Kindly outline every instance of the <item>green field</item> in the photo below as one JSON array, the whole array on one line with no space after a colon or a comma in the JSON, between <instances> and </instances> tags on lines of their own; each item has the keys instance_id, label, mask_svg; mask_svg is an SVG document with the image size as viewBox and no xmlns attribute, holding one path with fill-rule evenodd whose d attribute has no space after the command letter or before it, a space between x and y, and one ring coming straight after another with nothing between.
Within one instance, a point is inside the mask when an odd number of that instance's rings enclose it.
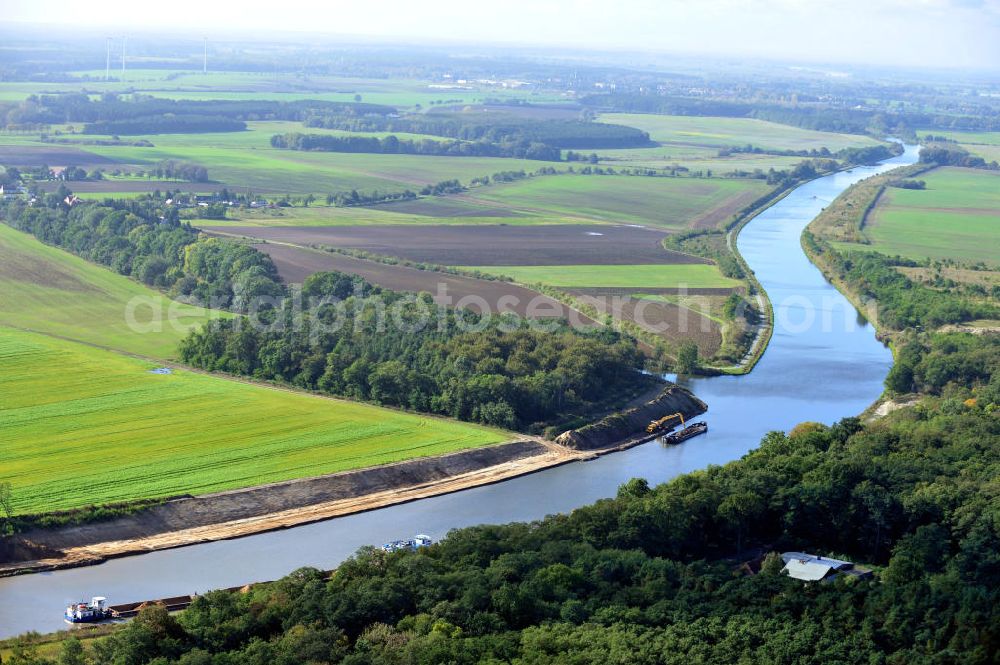
<instances>
[{"instance_id":1,"label":"green field","mask_svg":"<svg viewBox=\"0 0 1000 665\"><path fill-rule=\"evenodd\" d=\"M919 177L927 182L927 190L887 189L866 224L864 233L872 242L872 247L885 254L900 255L916 259L954 259L966 262L983 262L996 266L1000 260L997 249L1000 245L1000 173L962 168L940 168Z\"/></svg>"},{"instance_id":2,"label":"green field","mask_svg":"<svg viewBox=\"0 0 1000 665\"><path fill-rule=\"evenodd\" d=\"M86 146L86 150L123 163L146 167L166 159L194 162L206 166L211 178L230 187L262 194L315 194L321 197L327 193L360 190L401 191L406 188L417 189L425 185L456 178L467 181L472 177L507 170L534 170L540 163L517 159L305 152L273 149L268 141L275 132L271 128L260 127L246 132L164 135L149 137L156 147L150 148L126 146Z\"/></svg>"},{"instance_id":3,"label":"green field","mask_svg":"<svg viewBox=\"0 0 1000 665\"><path fill-rule=\"evenodd\" d=\"M972 154L984 158L987 162L1000 161L1000 132L981 132L947 131L928 129L923 129L918 132L921 136L926 135L943 136L958 142L961 147Z\"/></svg>"},{"instance_id":4,"label":"green field","mask_svg":"<svg viewBox=\"0 0 1000 665\"><path fill-rule=\"evenodd\" d=\"M693 225L712 226L725 219L764 193L768 186L760 180L740 180L669 178L654 177L561 175L540 177L474 191L470 198L502 205L523 214L565 217L578 222L585 221L644 224L674 228L685 228Z\"/></svg>"},{"instance_id":5,"label":"green field","mask_svg":"<svg viewBox=\"0 0 1000 665\"><path fill-rule=\"evenodd\" d=\"M715 265L701 264L677 264L655 265L638 265L485 266L464 267L485 273L508 276L521 283L530 284L538 283L567 288L601 287L612 288L702 288L727 288L739 286L740 282L724 277Z\"/></svg>"},{"instance_id":6,"label":"green field","mask_svg":"<svg viewBox=\"0 0 1000 665\"><path fill-rule=\"evenodd\" d=\"M171 301L163 295L125 277L56 248L45 245L31 236L0 223L0 324L38 331L127 352L158 358L174 358L178 343L192 326L199 326L211 316L230 316L225 313L215 312ZM134 321L141 325L138 332L128 325L126 314L129 302L134 302ZM157 326L153 319L153 305L161 315L161 324ZM177 314L176 327L168 321L171 308Z\"/></svg>"},{"instance_id":7,"label":"green field","mask_svg":"<svg viewBox=\"0 0 1000 665\"><path fill-rule=\"evenodd\" d=\"M182 370L164 376L148 372L157 365L71 342L0 327L0 421L6 444L0 448L0 469L13 486L15 511L21 513L67 509L97 503L191 493L197 494L323 474L448 452L508 440L508 433L478 426L223 379Z\"/></svg>"},{"instance_id":8,"label":"green field","mask_svg":"<svg viewBox=\"0 0 1000 665\"><path fill-rule=\"evenodd\" d=\"M720 148L752 146L773 150L811 150L825 147L834 152L847 147L862 147L876 144L876 140L862 136L810 130L755 119L637 114L603 114L600 121L628 125L647 131L653 140L660 144L654 147L597 151L607 166L628 166L650 168L685 168L691 171L718 174L790 169L802 161L803 157L754 154L735 154L719 157Z\"/></svg>"},{"instance_id":9,"label":"green field","mask_svg":"<svg viewBox=\"0 0 1000 665\"><path fill-rule=\"evenodd\" d=\"M212 180L239 191L251 190L258 194L313 194L322 197L331 192L380 190L387 191L418 190L424 185L452 179L467 181L473 177L508 170L533 171L544 164L537 161L499 158L455 157L308 152L273 149L269 143L273 134L291 131L308 131L300 123L278 122L255 122L247 131L191 134L168 134L128 137L135 140L146 139L155 147L79 145L80 150L107 158L134 169L146 169L163 160L190 161L205 166ZM53 147L37 140L37 135L0 133L0 145ZM72 141L106 139L111 137L66 135L61 137ZM104 164L102 168L110 172L116 166ZM108 192L115 192L110 182Z\"/></svg>"},{"instance_id":10,"label":"green field","mask_svg":"<svg viewBox=\"0 0 1000 665\"><path fill-rule=\"evenodd\" d=\"M981 132L957 131L930 129L923 129L918 131L919 135L931 134L937 136L943 136L963 144L980 144L1000 146L1000 132Z\"/></svg>"},{"instance_id":11,"label":"green field","mask_svg":"<svg viewBox=\"0 0 1000 665\"><path fill-rule=\"evenodd\" d=\"M427 197L414 202L393 203L367 207L330 207L325 205L239 212L228 220L199 220L194 223L201 227L223 227L228 225L275 226L326 226L394 224L506 224L510 225L630 223L675 228L710 226L729 220L734 213L763 194L768 187L762 181L747 179L708 179L623 176L590 176L566 174L539 176L516 182L475 188L463 195L443 197Z\"/></svg>"},{"instance_id":12,"label":"green field","mask_svg":"<svg viewBox=\"0 0 1000 665\"><path fill-rule=\"evenodd\" d=\"M825 147L834 152L844 148L870 146L879 143L874 139L863 136L810 130L749 118L734 118L632 114L604 114L599 119L605 122L634 126L648 132L652 140L669 145L711 147L716 148L751 145L765 149L784 150L811 150Z\"/></svg>"}]
</instances>

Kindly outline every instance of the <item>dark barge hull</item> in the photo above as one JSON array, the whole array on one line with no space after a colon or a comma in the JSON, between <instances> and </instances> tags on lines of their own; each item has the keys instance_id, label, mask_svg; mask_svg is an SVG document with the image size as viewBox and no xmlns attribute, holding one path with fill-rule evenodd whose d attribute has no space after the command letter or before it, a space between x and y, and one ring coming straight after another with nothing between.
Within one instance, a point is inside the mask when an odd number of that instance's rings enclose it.
<instances>
[{"instance_id":1,"label":"dark barge hull","mask_svg":"<svg viewBox=\"0 0 1000 665\"><path fill-rule=\"evenodd\" d=\"M664 438L664 443L677 444L704 433L708 432L708 425L704 422L698 422L692 424L677 432L670 434Z\"/></svg>"}]
</instances>

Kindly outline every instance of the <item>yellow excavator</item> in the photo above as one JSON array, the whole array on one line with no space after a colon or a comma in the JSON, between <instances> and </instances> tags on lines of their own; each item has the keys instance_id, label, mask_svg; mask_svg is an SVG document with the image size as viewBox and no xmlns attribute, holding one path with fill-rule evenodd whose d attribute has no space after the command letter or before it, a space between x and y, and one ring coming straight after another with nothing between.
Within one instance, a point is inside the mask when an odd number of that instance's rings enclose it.
<instances>
[{"instance_id":1,"label":"yellow excavator","mask_svg":"<svg viewBox=\"0 0 1000 665\"><path fill-rule=\"evenodd\" d=\"M650 422L646 429L646 433L653 433L674 425L674 419L679 419L682 427L685 425L684 415L678 412Z\"/></svg>"}]
</instances>

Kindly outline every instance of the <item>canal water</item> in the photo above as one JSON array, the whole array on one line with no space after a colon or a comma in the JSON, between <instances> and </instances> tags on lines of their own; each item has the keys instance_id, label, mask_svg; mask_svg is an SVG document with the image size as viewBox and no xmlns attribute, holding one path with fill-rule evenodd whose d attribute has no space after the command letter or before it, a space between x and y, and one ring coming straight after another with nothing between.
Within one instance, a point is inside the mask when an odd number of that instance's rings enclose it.
<instances>
[{"instance_id":1,"label":"canal water","mask_svg":"<svg viewBox=\"0 0 1000 665\"><path fill-rule=\"evenodd\" d=\"M426 533L439 540L451 529L477 524L535 520L615 495L617 487L633 477L646 477L653 485L687 472L737 459L755 447L769 430L786 430L803 421L830 423L861 412L880 395L892 354L874 338L874 330L806 258L800 246L801 231L827 204L855 181L916 160L917 146L908 146L904 154L878 166L857 168L805 183L749 223L738 237L739 248L772 300L775 310L775 330L768 350L750 375L697 378L681 381L709 405L707 434L670 448L654 442L587 462L574 463L492 485L275 532L116 559L101 565L0 579L0 639L31 630L44 632L65 628L61 615L67 603L95 595L107 596L112 604L199 592L278 578L303 565L332 569L360 547Z\"/></svg>"}]
</instances>

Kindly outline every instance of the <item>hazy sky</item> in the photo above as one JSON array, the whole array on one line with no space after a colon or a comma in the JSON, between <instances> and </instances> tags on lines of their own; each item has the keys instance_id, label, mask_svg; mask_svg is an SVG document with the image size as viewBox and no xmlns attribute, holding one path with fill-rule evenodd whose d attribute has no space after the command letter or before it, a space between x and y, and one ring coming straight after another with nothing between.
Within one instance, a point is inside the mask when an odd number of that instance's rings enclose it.
<instances>
[{"instance_id":1,"label":"hazy sky","mask_svg":"<svg viewBox=\"0 0 1000 665\"><path fill-rule=\"evenodd\" d=\"M704 53L872 63L1000 69L1000 0L469 0L266 0L171 0L166 6L131 0L5 0L0 21L53 22L93 26L126 26L189 31L210 36L238 30L281 30L403 38L412 41L451 41L542 44L599 48Z\"/></svg>"}]
</instances>

